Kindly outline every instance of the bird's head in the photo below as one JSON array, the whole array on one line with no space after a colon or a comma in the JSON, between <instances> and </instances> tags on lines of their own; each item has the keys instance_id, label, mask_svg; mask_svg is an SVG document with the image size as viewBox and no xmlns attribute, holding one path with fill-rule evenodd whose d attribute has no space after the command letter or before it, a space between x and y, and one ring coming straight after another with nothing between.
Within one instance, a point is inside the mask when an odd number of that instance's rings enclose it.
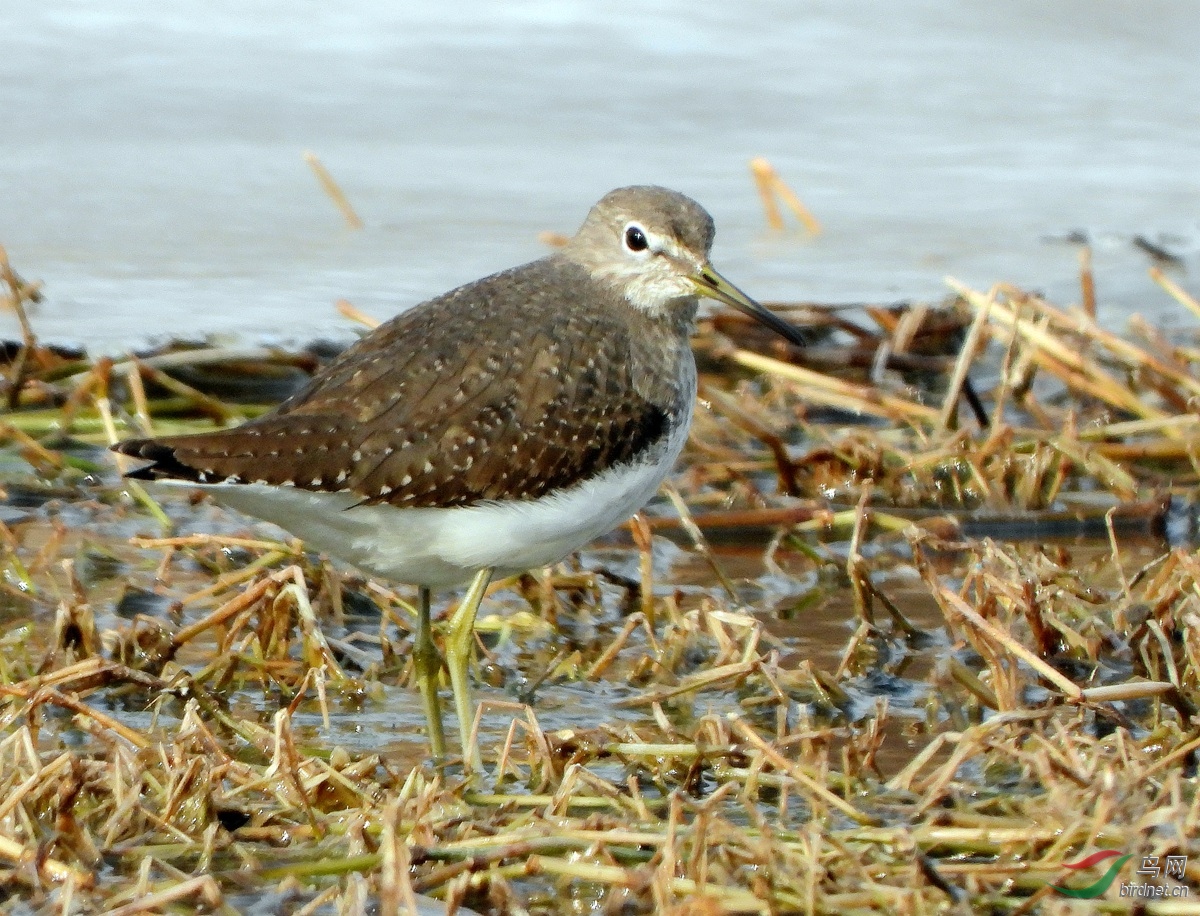
<instances>
[{"instance_id":1,"label":"bird's head","mask_svg":"<svg viewBox=\"0 0 1200 916\"><path fill-rule=\"evenodd\" d=\"M673 316L682 308L693 314L697 298L712 298L752 316L794 343L804 344L802 332L761 306L720 275L708 261L715 232L713 220L704 208L683 194L655 186L631 186L609 192L591 210L580 229L563 250L563 255L584 267L594 278L615 286L632 305L652 315Z\"/></svg>"}]
</instances>

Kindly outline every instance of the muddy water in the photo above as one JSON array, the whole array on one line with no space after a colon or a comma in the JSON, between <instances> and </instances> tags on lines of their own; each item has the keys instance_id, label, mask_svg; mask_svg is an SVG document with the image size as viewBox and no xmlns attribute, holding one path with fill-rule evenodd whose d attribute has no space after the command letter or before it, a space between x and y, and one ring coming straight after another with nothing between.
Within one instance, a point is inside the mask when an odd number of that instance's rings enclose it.
<instances>
[{"instance_id":1,"label":"muddy water","mask_svg":"<svg viewBox=\"0 0 1200 916\"><path fill-rule=\"evenodd\" d=\"M871 580L922 634L906 638L879 607L874 608L880 631L864 639L849 660L843 659L859 623L845 571L845 542L812 545L825 562L783 547L767 560L762 543L719 548L714 559L738 595L732 602L707 561L661 537L655 542L654 593L681 609L743 607L765 624L762 651L775 650L781 670L846 671L833 704L821 691L798 690L784 715L809 718L817 725L844 725L869 720L884 701L890 710L879 764L886 773L901 768L924 743L947 657L962 650L947 633L941 612L912 566L904 539L885 537L869 545ZM158 577L162 551L136 548L128 540L135 533L154 533L145 515L133 512L109 490L95 490L71 500L24 506L8 518L23 564L36 567L36 595L23 590L10 571L0 595L0 630L10 635L32 622L32 634L21 644L30 659L45 652L58 595L71 588L60 559L69 559L100 633L127 629L137 613L173 629L198 619L219 603L210 599L181 609L178 601L252 559L254 552L232 549L203 564L176 557L165 580ZM633 607L631 594L620 583L639 579L639 555L616 538L583 554L582 568L592 572L587 600L573 601L570 591L560 593L557 631L540 619L517 591L503 590L485 603L479 624L490 658L477 697L486 707L480 738L491 747L502 744L513 720L530 714L548 732L587 731L602 724L615 739L628 726L647 736L658 730L637 686L618 677L586 682L571 674L547 677L531 695L528 682L553 668L564 650L585 649L611 639ZM293 720L299 740L361 751L378 751L397 768L417 765L427 758L424 716L417 691L400 685L395 675L369 679L369 691L330 694L328 727L317 701L303 702ZM351 674L379 664L381 632L404 654L408 635L389 624L381 625L375 596L347 569L350 597L344 621L325 620L326 635L355 650L342 660ZM183 531L273 537L275 528L234 518L216 507L168 496L166 506ZM1079 568L1091 571L1095 588L1120 584L1106 543L1082 542L1048 546ZM250 685L229 694L232 713L270 726L271 717L285 700L273 686ZM740 708L736 689L704 692L692 702L666 704L668 713L691 718ZM145 731L179 717L183 707L167 703L151 709L125 703L117 710L124 724ZM1128 576L1163 552L1164 543L1132 539L1122 545L1121 566ZM194 672L212 661L213 637L205 634L183 650L177 661ZM956 555L939 557L941 576L961 575ZM648 652L639 630L625 652L635 656Z\"/></svg>"}]
</instances>

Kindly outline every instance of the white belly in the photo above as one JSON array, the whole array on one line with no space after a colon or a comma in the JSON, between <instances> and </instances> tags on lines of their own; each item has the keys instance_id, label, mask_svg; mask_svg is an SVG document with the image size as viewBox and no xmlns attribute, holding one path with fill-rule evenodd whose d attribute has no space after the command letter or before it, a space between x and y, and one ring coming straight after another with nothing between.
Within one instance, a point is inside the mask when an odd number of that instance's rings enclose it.
<instances>
[{"instance_id":1,"label":"white belly","mask_svg":"<svg viewBox=\"0 0 1200 916\"><path fill-rule=\"evenodd\" d=\"M653 497L680 453L690 424L690 414L675 428L669 441L646 461L608 469L595 478L542 499L523 502L491 503L459 508L399 508L381 505L358 506L354 494L311 492L291 487L276 488L258 484L217 484L201 486L223 504L278 525L301 537L309 546L347 561L367 572L394 581L439 588L467 581L480 569L493 566L502 576L554 563L625 521Z\"/></svg>"}]
</instances>

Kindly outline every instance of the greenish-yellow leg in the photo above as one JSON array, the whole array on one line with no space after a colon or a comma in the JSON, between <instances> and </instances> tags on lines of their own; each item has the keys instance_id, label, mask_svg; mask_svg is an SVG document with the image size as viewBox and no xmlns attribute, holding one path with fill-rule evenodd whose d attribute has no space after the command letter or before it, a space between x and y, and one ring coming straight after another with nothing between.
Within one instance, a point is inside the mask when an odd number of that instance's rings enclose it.
<instances>
[{"instance_id":1,"label":"greenish-yellow leg","mask_svg":"<svg viewBox=\"0 0 1200 916\"><path fill-rule=\"evenodd\" d=\"M482 762L477 745L468 746L474 715L469 678L469 667L473 645L474 627L477 611L493 573L492 568L485 568L477 574L463 599L452 615L445 641L446 664L450 678L460 729L464 762L467 769L478 771L482 770Z\"/></svg>"},{"instance_id":2,"label":"greenish-yellow leg","mask_svg":"<svg viewBox=\"0 0 1200 916\"><path fill-rule=\"evenodd\" d=\"M413 649L413 659L427 719L431 749L435 762L441 763L445 758L445 742L438 691L441 663L441 659L432 638L431 629L431 596L429 588L421 587L418 593L418 627Z\"/></svg>"}]
</instances>

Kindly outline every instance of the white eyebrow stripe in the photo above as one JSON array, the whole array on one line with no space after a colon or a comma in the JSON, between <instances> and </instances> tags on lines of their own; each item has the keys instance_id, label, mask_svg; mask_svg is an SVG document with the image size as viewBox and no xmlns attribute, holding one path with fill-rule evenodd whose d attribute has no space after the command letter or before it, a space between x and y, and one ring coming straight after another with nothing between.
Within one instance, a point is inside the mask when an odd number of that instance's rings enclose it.
<instances>
[{"instance_id":1,"label":"white eyebrow stripe","mask_svg":"<svg viewBox=\"0 0 1200 916\"><path fill-rule=\"evenodd\" d=\"M683 249L670 237L662 236L654 236L655 240L658 244L655 250L662 252L674 258L682 258L684 255Z\"/></svg>"}]
</instances>

